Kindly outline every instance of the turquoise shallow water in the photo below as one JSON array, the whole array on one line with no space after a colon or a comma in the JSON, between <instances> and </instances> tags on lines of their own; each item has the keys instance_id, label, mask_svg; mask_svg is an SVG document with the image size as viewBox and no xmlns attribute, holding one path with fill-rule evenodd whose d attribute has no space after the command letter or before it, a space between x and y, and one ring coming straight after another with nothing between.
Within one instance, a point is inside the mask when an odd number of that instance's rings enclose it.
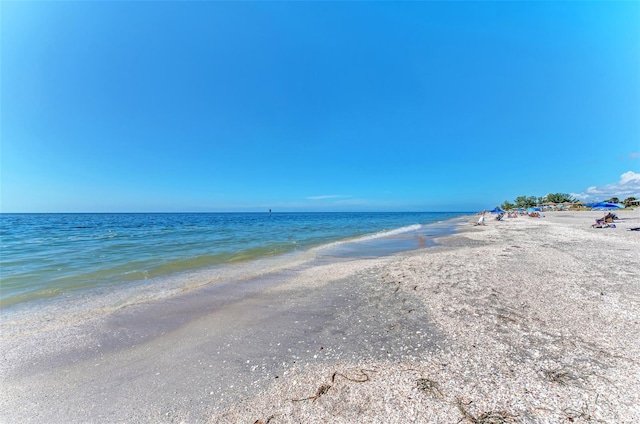
<instances>
[{"instance_id":1,"label":"turquoise shallow water","mask_svg":"<svg viewBox=\"0 0 640 424\"><path fill-rule=\"evenodd\" d=\"M116 290L142 282L153 281L190 271L237 263L243 263L305 250L319 246L334 244L333 253L338 256L377 256L426 245L425 238L429 239L429 225L467 214L465 213L168 213L147 214L0 214L0 305L4 308L96 290ZM416 234L420 243L415 243L408 233Z\"/></svg>"}]
</instances>

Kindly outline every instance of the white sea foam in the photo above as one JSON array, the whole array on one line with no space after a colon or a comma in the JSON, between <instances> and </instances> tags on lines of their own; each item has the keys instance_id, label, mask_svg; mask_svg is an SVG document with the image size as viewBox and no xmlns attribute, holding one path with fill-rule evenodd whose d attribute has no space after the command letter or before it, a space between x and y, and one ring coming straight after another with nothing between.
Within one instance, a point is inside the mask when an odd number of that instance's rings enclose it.
<instances>
[{"instance_id":1,"label":"white sea foam","mask_svg":"<svg viewBox=\"0 0 640 424\"><path fill-rule=\"evenodd\" d=\"M359 243L383 238L419 230L425 227L419 224L415 224L391 230L386 230L362 236L332 242L316 247L310 250L320 253L323 252L327 249L331 249L339 246L343 246L349 244Z\"/></svg>"}]
</instances>

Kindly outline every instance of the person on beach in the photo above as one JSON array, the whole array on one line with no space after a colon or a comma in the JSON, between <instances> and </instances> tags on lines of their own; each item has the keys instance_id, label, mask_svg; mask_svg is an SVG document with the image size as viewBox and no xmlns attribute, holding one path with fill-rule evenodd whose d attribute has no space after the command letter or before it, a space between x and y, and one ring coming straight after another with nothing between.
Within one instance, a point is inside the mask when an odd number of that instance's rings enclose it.
<instances>
[{"instance_id":1,"label":"person on beach","mask_svg":"<svg viewBox=\"0 0 640 424\"><path fill-rule=\"evenodd\" d=\"M592 228L616 228L616 225L612 223L613 221L614 220L609 221L607 220L607 216L604 217L600 219L596 219L596 223L592 224Z\"/></svg>"},{"instance_id":2,"label":"person on beach","mask_svg":"<svg viewBox=\"0 0 640 424\"><path fill-rule=\"evenodd\" d=\"M485 215L486 211L483 211L481 214L479 219L476 225L485 225Z\"/></svg>"}]
</instances>

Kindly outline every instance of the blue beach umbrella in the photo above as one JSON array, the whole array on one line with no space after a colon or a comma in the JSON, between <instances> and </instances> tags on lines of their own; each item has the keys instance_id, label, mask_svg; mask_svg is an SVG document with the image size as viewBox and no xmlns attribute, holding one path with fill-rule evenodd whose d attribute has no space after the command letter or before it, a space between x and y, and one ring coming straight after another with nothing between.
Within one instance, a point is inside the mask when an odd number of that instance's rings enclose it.
<instances>
[{"instance_id":1,"label":"blue beach umbrella","mask_svg":"<svg viewBox=\"0 0 640 424\"><path fill-rule=\"evenodd\" d=\"M500 213L504 213L505 211L499 208L496 208L492 210L491 209L490 213L498 214Z\"/></svg>"},{"instance_id":2,"label":"blue beach umbrella","mask_svg":"<svg viewBox=\"0 0 640 424\"><path fill-rule=\"evenodd\" d=\"M591 204L591 209L594 210L603 210L618 209L625 208L625 206L621 204L617 203L605 202L600 202L592 205Z\"/></svg>"}]
</instances>

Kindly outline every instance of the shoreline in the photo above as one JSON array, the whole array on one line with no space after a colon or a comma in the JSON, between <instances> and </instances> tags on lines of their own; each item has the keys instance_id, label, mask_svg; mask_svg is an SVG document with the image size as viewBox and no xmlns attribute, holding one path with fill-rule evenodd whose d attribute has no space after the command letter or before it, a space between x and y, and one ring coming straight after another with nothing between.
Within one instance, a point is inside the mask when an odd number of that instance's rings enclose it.
<instances>
[{"instance_id":1,"label":"shoreline","mask_svg":"<svg viewBox=\"0 0 640 424\"><path fill-rule=\"evenodd\" d=\"M297 271L323 264L361 259L374 259L435 245L434 238L454 233L455 229L462 218L458 216L444 220L376 232L326 243L296 251L253 259L240 263L227 263L205 268L189 270L119 286L97 287L49 299L42 299L3 307L1 317L4 328L0 336L0 342L5 339L40 330L44 327L68 327L77 322L95 319L122 309L143 304L152 305L159 302L168 302L172 299L182 297L185 293L202 291L204 296L214 296L220 285L226 287L238 284L257 284L261 281L270 281Z\"/></svg>"},{"instance_id":2,"label":"shoreline","mask_svg":"<svg viewBox=\"0 0 640 424\"><path fill-rule=\"evenodd\" d=\"M107 223L99 221L76 222L69 236L59 222L54 222L45 237L51 237L54 243L62 243L73 248L67 248L55 273L47 276L39 273L41 269L34 270L32 286L13 281L12 277L21 278L20 271L7 268L0 300L0 307L5 314L25 308L35 310L60 304L60 309L74 309L74 300L88 304L93 298L111 298L112 303L122 303L128 298L137 297L139 301L148 301L169 296L186 288L193 288L211 282L247 278L280 269L311 260L316 252L337 250L342 246L357 245L361 251L376 245L383 248L386 241L390 251L375 252L371 256L391 254L403 250L417 248L408 244L395 246L389 241L398 235L424 232L428 228L436 228L441 231L454 224L442 224L456 220L447 213L435 213L442 218L434 221L434 213L399 213L398 216L413 215L408 222L369 222L371 228L362 232L367 224L356 224L354 229L349 222L345 233L335 233L340 221L318 222L330 229L313 230L312 213L299 214L277 214L303 217L302 221L283 222L267 217L256 221L260 214L231 214L246 220L237 223L239 230L215 214L166 214L169 218L194 215L193 222L187 222L183 230L167 236L162 224L173 225L175 220L160 223L153 221L157 214L140 214L140 219L149 218L152 223L148 229L143 221ZM94 251L99 259L84 272L84 265L69 253L74 250L78 252L85 250ZM22 261L37 262L23 257L25 252L12 252L9 246L6 259L9 264ZM42 263L52 259L49 251L36 249L32 252ZM67 280L57 285L66 267L74 268ZM219 240L222 235L236 230L239 242L231 242L232 236ZM202 236L194 236L192 226L203 225ZM131 254L125 259L115 246L121 246ZM223 222L207 222L210 215ZM339 219L347 219L351 215L338 213ZM28 231L36 231L39 226L34 223ZM41 278L48 278L54 283L42 283ZM149 299L144 299L144 293L154 293ZM166 251L174 252L176 257L168 257ZM250 231L251 226L259 225L256 231ZM157 237L159 245L151 245ZM424 218L424 223L412 220ZM177 247L186 242L187 248ZM281 230L274 235L274 227ZM42 214L49 219L52 214ZM373 214L363 214L367 219ZM137 231L147 231L141 236ZM18 230L19 236L27 236ZM455 218L460 213L451 213ZM120 290L124 294L118 299ZM160 251L158 259L153 258Z\"/></svg>"},{"instance_id":3,"label":"shoreline","mask_svg":"<svg viewBox=\"0 0 640 424\"><path fill-rule=\"evenodd\" d=\"M549 212L545 218L489 219L485 227L474 227L476 217L472 215L456 234L438 240L440 245L384 258L333 261L284 275L271 283L259 280L195 318L180 314L180 305L145 315L183 325L158 331L157 323L135 321L137 306L129 307L93 327L79 328L84 340L60 340L71 344L67 351L52 355L41 349L39 362L23 357L20 372L3 373L4 394L0 406L8 422L36 422L48 417L53 422L269 422L359 422L384 418L389 421L453 422L491 412L502 415L512 422L553 422L569 418L629 422L640 419L638 386L640 349L633 335L640 320L638 270L640 266L638 235L624 227L640 225L637 211L622 211L617 229L590 229L590 225L601 212ZM84 347L83 355L69 355L73 347ZM3 362L11 359L3 348ZM603 260L602 251L614 252ZM182 301L197 302L197 295Z\"/></svg>"}]
</instances>

